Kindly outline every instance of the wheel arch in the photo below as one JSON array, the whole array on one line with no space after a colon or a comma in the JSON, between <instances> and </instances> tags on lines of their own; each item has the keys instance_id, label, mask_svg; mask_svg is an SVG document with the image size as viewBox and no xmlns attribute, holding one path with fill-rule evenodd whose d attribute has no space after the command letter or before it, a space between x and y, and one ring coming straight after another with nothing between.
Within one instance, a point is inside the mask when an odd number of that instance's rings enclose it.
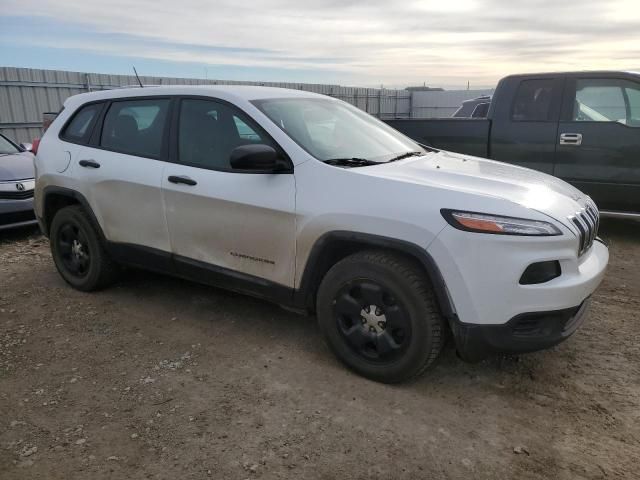
<instances>
[{"instance_id":1,"label":"wheel arch","mask_svg":"<svg viewBox=\"0 0 640 480\"><path fill-rule=\"evenodd\" d=\"M87 199L80 193L74 190L62 187L54 186L47 186L43 192L43 216L40 222L43 233L48 237L51 223L55 215L60 209L73 205L80 205L87 213L97 229L97 230L102 241L105 238L101 227Z\"/></svg>"},{"instance_id":2,"label":"wheel arch","mask_svg":"<svg viewBox=\"0 0 640 480\"><path fill-rule=\"evenodd\" d=\"M315 298L322 278L333 265L347 256L362 250L374 248L392 251L416 260L433 286L441 312L448 320L455 315L455 308L449 294L443 277L434 259L425 249L413 243L406 241L373 234L345 231L332 231L322 235L314 244L307 259L301 279L300 286L297 292L298 297L295 303L309 311L315 311Z\"/></svg>"}]
</instances>

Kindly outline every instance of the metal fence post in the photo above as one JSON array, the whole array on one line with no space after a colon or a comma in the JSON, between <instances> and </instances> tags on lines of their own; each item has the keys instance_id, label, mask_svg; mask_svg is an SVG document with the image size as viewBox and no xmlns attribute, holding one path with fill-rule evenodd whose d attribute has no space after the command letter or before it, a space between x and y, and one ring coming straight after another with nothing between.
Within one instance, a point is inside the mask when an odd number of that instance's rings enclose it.
<instances>
[{"instance_id":1,"label":"metal fence post","mask_svg":"<svg viewBox=\"0 0 640 480\"><path fill-rule=\"evenodd\" d=\"M394 108L394 118L398 118L398 111L399 95L399 91L400 90L396 89L395 101Z\"/></svg>"},{"instance_id":2,"label":"metal fence post","mask_svg":"<svg viewBox=\"0 0 640 480\"><path fill-rule=\"evenodd\" d=\"M411 118L413 117L413 91L410 91L409 94L409 113L408 117Z\"/></svg>"}]
</instances>

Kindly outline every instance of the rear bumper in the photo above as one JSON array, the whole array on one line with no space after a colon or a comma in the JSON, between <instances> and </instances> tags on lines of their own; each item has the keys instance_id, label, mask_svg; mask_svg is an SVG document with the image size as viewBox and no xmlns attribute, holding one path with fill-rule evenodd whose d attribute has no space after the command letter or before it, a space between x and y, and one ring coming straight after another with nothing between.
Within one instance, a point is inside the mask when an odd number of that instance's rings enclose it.
<instances>
[{"instance_id":1,"label":"rear bumper","mask_svg":"<svg viewBox=\"0 0 640 480\"><path fill-rule=\"evenodd\" d=\"M506 354L515 354L531 352L546 349L558 344L565 340L573 334L585 319L588 311L590 299L588 298L578 306L560 310L519 314L503 325L489 325L467 324L455 321L452 326L458 351L462 359L473 362L481 360L493 354L499 353Z\"/></svg>"},{"instance_id":2,"label":"rear bumper","mask_svg":"<svg viewBox=\"0 0 640 480\"><path fill-rule=\"evenodd\" d=\"M21 200L0 200L0 231L3 230L25 226L35 225L37 222L33 208L33 198Z\"/></svg>"}]
</instances>

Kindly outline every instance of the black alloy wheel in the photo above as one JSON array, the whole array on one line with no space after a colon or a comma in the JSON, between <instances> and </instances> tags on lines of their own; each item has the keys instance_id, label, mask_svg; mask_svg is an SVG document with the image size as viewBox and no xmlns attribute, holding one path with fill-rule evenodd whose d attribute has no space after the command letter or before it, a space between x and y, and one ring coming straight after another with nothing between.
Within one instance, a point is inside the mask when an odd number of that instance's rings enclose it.
<instances>
[{"instance_id":1,"label":"black alloy wheel","mask_svg":"<svg viewBox=\"0 0 640 480\"><path fill-rule=\"evenodd\" d=\"M375 363L382 364L392 362L402 355L411 339L411 325L406 310L399 302L394 294L387 288L371 280L355 280L343 286L338 292L334 301L334 315L340 332L351 349L362 358Z\"/></svg>"},{"instance_id":2,"label":"black alloy wheel","mask_svg":"<svg viewBox=\"0 0 640 480\"><path fill-rule=\"evenodd\" d=\"M398 252L382 250L365 250L346 257L331 267L320 283L316 300L316 310L320 328L330 348L343 363L356 372L370 379L387 383L396 383L419 376L434 362L441 352L446 334L445 321L440 312L433 288L425 272L415 260Z\"/></svg>"},{"instance_id":3,"label":"black alloy wheel","mask_svg":"<svg viewBox=\"0 0 640 480\"><path fill-rule=\"evenodd\" d=\"M61 208L55 215L51 223L50 232L50 243L53 259L57 269L64 280L73 287L82 291L90 291L102 288L112 283L117 278L119 270L118 266L110 257L106 251L96 224L83 208L79 204Z\"/></svg>"},{"instance_id":4,"label":"black alloy wheel","mask_svg":"<svg viewBox=\"0 0 640 480\"><path fill-rule=\"evenodd\" d=\"M91 254L89 249L87 237L79 225L71 222L66 222L60 228L56 240L59 254L65 269L72 275L79 278L85 277L89 272L91 261Z\"/></svg>"}]
</instances>

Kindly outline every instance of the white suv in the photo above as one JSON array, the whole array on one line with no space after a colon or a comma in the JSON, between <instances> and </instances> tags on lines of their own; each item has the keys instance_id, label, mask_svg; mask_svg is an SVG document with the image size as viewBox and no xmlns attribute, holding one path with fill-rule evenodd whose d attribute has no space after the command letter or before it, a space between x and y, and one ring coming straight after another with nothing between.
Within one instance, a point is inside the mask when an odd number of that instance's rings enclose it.
<instances>
[{"instance_id":1,"label":"white suv","mask_svg":"<svg viewBox=\"0 0 640 480\"><path fill-rule=\"evenodd\" d=\"M598 211L589 198L563 181L531 170L423 147L363 112L339 100L304 92L262 87L218 86L214 87L157 87L106 91L72 96L42 139L36 159L35 209L42 229L50 237L53 259L61 275L72 287L87 291L104 287L114 280L120 265L130 265L172 274L265 298L287 307L316 314L329 346L344 363L361 374L383 382L397 382L422 373L438 356L448 334L452 334L461 357L473 362L492 352L525 352L553 346L571 335L582 321L589 297L603 278L609 250L597 237Z\"/></svg>"}]
</instances>

